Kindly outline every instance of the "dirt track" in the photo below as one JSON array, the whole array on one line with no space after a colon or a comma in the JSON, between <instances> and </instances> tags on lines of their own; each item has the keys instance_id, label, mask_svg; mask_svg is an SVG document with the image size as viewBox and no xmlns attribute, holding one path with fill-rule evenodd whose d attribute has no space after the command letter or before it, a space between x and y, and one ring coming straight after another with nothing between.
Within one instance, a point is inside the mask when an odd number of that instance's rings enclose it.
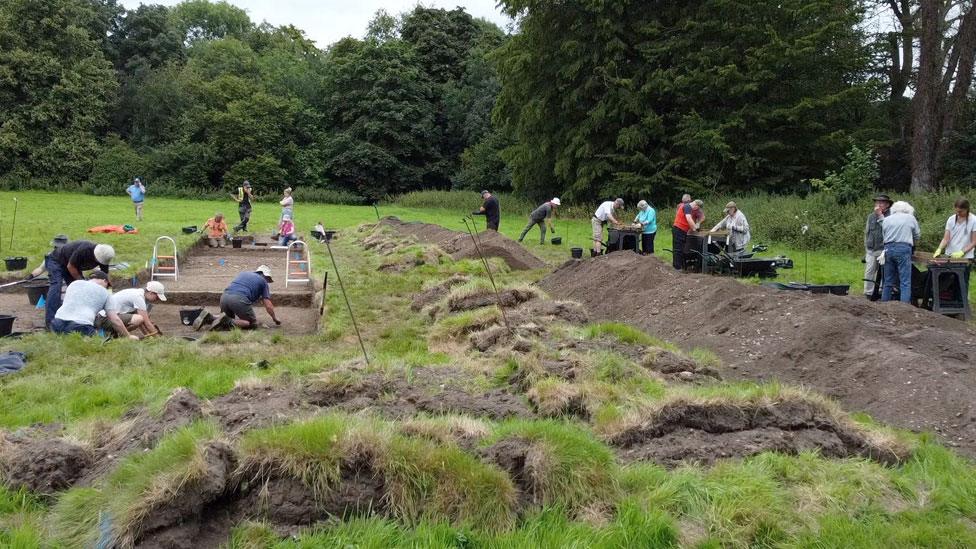
<instances>
[{"instance_id":1,"label":"dirt track","mask_svg":"<svg viewBox=\"0 0 976 549\"><path fill-rule=\"evenodd\" d=\"M416 222L404 222L395 217L386 217L380 223L391 227L403 234L415 236L421 243L437 245L455 260L464 258L473 259L479 257L474 243L469 234L450 230L438 225ZM487 256L501 258L512 268L517 270L538 269L545 267L545 263L516 242L495 231L486 231L479 233L479 245L482 253Z\"/></svg>"},{"instance_id":2,"label":"dirt track","mask_svg":"<svg viewBox=\"0 0 976 549\"><path fill-rule=\"evenodd\" d=\"M963 322L897 303L872 303L858 297L815 296L797 292L776 291L723 278L680 274L656 258L627 253L616 253L590 260L568 262L539 283L551 295L583 302L594 317L632 323L655 335L687 347L705 347L721 355L725 365L724 377L754 380L775 380L808 386L841 401L848 411L865 411L880 420L907 429L938 432L948 444L976 457L976 333Z\"/></svg>"}]
</instances>

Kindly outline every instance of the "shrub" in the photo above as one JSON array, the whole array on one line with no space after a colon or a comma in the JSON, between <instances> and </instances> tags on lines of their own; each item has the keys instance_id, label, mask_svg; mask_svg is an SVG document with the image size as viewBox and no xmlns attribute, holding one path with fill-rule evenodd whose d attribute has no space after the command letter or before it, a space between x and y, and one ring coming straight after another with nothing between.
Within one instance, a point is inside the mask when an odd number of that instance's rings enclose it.
<instances>
[{"instance_id":1,"label":"shrub","mask_svg":"<svg viewBox=\"0 0 976 549\"><path fill-rule=\"evenodd\" d=\"M824 179L814 179L810 182L815 189L834 195L838 203L842 205L851 204L872 191L879 174L877 157L872 151L853 145L851 149L846 155L847 161L839 173L828 171Z\"/></svg>"}]
</instances>

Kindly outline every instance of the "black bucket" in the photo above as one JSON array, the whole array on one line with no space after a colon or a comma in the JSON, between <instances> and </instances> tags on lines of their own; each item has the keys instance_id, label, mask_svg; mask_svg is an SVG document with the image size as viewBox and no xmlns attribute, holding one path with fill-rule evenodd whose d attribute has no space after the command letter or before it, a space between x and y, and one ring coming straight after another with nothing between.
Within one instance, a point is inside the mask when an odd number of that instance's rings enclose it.
<instances>
[{"instance_id":1,"label":"black bucket","mask_svg":"<svg viewBox=\"0 0 976 549\"><path fill-rule=\"evenodd\" d=\"M12 332L13 324L16 318L15 316L7 315L0 315L0 337L5 337L10 336Z\"/></svg>"},{"instance_id":2,"label":"black bucket","mask_svg":"<svg viewBox=\"0 0 976 549\"><path fill-rule=\"evenodd\" d=\"M324 237L324 233L323 233L319 231L312 230L311 232L310 230L310 236L316 240L322 240Z\"/></svg>"},{"instance_id":3,"label":"black bucket","mask_svg":"<svg viewBox=\"0 0 976 549\"><path fill-rule=\"evenodd\" d=\"M182 232L185 234L192 234L198 231L196 226L188 226L182 228Z\"/></svg>"},{"instance_id":4,"label":"black bucket","mask_svg":"<svg viewBox=\"0 0 976 549\"><path fill-rule=\"evenodd\" d=\"M336 233L336 231L332 230L326 230L324 234L325 240L328 241L334 240L333 239Z\"/></svg>"},{"instance_id":5,"label":"black bucket","mask_svg":"<svg viewBox=\"0 0 976 549\"><path fill-rule=\"evenodd\" d=\"M26 269L27 265L27 257L18 256L16 257L9 257L5 258L6 269L9 271L15 271L22 270Z\"/></svg>"},{"instance_id":6,"label":"black bucket","mask_svg":"<svg viewBox=\"0 0 976 549\"><path fill-rule=\"evenodd\" d=\"M38 282L33 282L26 287L28 297L30 304L36 306L42 296L43 296L47 293L49 286L48 282L44 282L36 281Z\"/></svg>"},{"instance_id":7,"label":"black bucket","mask_svg":"<svg viewBox=\"0 0 976 549\"><path fill-rule=\"evenodd\" d=\"M575 248L571 248L571 252L572 258L577 259L581 259L583 255L583 249L578 247L573 247Z\"/></svg>"},{"instance_id":8,"label":"black bucket","mask_svg":"<svg viewBox=\"0 0 976 549\"><path fill-rule=\"evenodd\" d=\"M561 245L562 241L562 240L561 236L556 236L551 239L551 244L556 245Z\"/></svg>"},{"instance_id":9,"label":"black bucket","mask_svg":"<svg viewBox=\"0 0 976 549\"><path fill-rule=\"evenodd\" d=\"M186 326L192 325L199 315L203 312L203 308L193 308L191 309L181 309L179 312L181 323Z\"/></svg>"},{"instance_id":10,"label":"black bucket","mask_svg":"<svg viewBox=\"0 0 976 549\"><path fill-rule=\"evenodd\" d=\"M236 237L232 239L232 248L238 249L242 248L243 240L242 238L238 238Z\"/></svg>"}]
</instances>

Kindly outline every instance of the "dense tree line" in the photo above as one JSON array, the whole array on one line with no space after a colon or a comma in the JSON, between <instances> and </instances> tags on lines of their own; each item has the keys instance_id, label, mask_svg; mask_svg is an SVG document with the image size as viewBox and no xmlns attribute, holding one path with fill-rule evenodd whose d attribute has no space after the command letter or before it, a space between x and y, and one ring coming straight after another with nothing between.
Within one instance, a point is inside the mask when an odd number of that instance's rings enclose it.
<instances>
[{"instance_id":1,"label":"dense tree line","mask_svg":"<svg viewBox=\"0 0 976 549\"><path fill-rule=\"evenodd\" d=\"M112 0L9 0L0 5L0 102L11 107L0 110L0 175L5 186L74 186L117 191L130 177L140 174L159 189L182 188L207 193L238 184L245 178L268 185L340 190L369 198L423 188L441 188L504 181L508 176L500 161L475 170L462 166L462 154L493 138L490 117L499 85L484 56L506 39L501 30L458 9L450 11L419 7L399 17L378 13L365 39L346 38L322 51L297 28L254 24L242 10L222 1L188 0L172 8L152 4L125 11Z\"/></svg>"},{"instance_id":2,"label":"dense tree line","mask_svg":"<svg viewBox=\"0 0 976 549\"><path fill-rule=\"evenodd\" d=\"M269 187L290 186L368 200L418 189L511 189L533 200L555 194L581 200L618 194L668 199L680 192L805 191L816 186L808 182L840 169L851 150L874 150L881 159L879 187L923 190L946 185L966 185L976 173L976 110L969 94L976 55L976 13L970 0L692 0L677 3L654 0L583 0L576 2L502 0L501 7L519 22L513 35L462 11L418 7L404 14L377 13L364 36L318 47L298 28L254 23L243 10L223 1L187 0L173 7L145 5L126 11L113 0L4 0L0 12L0 186L73 188L114 193L135 174L159 190L212 195L249 179ZM887 17L893 23L883 32L870 31L866 22Z\"/></svg>"}]
</instances>

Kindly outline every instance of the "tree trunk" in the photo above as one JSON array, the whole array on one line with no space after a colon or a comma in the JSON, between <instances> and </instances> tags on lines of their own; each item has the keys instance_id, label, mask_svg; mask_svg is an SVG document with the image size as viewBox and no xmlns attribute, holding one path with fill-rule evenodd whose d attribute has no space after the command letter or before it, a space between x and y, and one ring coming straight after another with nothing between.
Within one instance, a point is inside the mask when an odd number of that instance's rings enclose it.
<instances>
[{"instance_id":1,"label":"tree trunk","mask_svg":"<svg viewBox=\"0 0 976 549\"><path fill-rule=\"evenodd\" d=\"M913 125L911 182L910 189L912 193L932 191L936 188L936 157L941 134L942 114L941 88L943 80L943 68L945 57L942 49L943 5L942 0L922 0L918 13L918 27L920 36L918 77L915 95L913 99Z\"/></svg>"}]
</instances>

